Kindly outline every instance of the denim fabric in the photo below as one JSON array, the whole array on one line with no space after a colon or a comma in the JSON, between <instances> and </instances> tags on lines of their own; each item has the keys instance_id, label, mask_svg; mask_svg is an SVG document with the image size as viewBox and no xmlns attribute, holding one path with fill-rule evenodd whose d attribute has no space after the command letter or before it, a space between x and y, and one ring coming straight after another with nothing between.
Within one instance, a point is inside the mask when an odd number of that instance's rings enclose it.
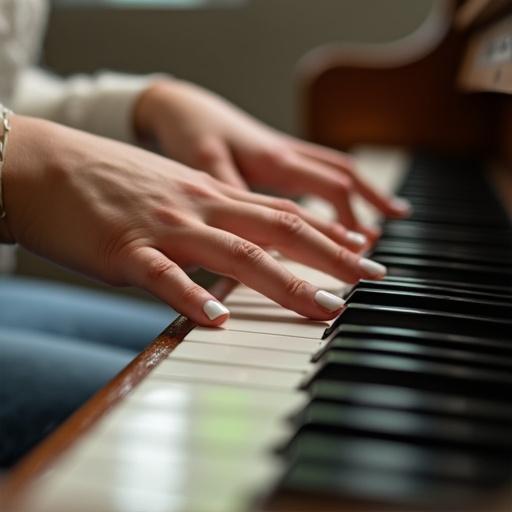
<instances>
[{"instance_id":1,"label":"denim fabric","mask_svg":"<svg viewBox=\"0 0 512 512\"><path fill-rule=\"evenodd\" d=\"M9 467L119 372L132 359L167 325L176 317L176 313L167 307L46 282L12 277L0 277L0 467Z\"/></svg>"}]
</instances>

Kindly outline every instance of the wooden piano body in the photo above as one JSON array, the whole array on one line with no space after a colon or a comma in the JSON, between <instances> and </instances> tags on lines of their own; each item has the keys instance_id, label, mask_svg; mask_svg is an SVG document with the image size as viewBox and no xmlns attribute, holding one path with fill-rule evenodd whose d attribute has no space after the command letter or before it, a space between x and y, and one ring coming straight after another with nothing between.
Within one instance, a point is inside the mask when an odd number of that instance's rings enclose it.
<instances>
[{"instance_id":1,"label":"wooden piano body","mask_svg":"<svg viewBox=\"0 0 512 512\"><path fill-rule=\"evenodd\" d=\"M185 460L183 452L172 460L157 456L159 437L141 427L146 447L154 443L143 461L144 449L135 458L120 459L113 465L106 459L89 455L91 451L109 450L109 442L137 449L137 440L118 425L122 422L137 424L139 411L151 412L151 400L161 383L166 389L166 371L179 375L181 361L186 361L175 392L154 403L160 413L165 413L165 404L180 411L176 401L182 391L197 385L202 393L208 384L208 365L198 365L196 377L186 377L188 357L194 358L185 345L189 343L218 349L229 358L231 342L235 358L247 350L270 349L271 363L248 363L252 378L261 378L262 389L246 396L259 406L263 396L270 402L243 422L211 423L220 437L239 434L242 427L248 436L257 436L265 424L257 421L258 414L277 413L271 397L283 401L283 416L303 401L303 393L289 393L298 386L300 375L313 370L301 347L310 342L314 352L324 344L320 339L326 326L294 318L259 296L225 279L214 287L214 295L227 300L235 314L227 330L208 334L181 317L159 336L129 366L18 465L7 478L2 488L2 510L21 512L67 512L93 510L104 512L161 512L175 510L215 510L215 503L202 501L201 492L215 496L215 489L206 490L200 455L197 474L180 471L179 460ZM378 47L331 46L313 51L300 63L302 125L307 139L341 149L366 144L460 154L493 162L492 173L505 202L512 206L512 174L507 171L512 163L512 101L506 93L512 93L512 6L502 1L472 1L456 4L441 0L434 2L431 16L418 32L401 41ZM239 500L220 510L314 511L345 510L451 510L424 503L401 503L348 493L342 497L309 492L274 492L281 465L269 472L264 463L262 473L249 471L243 485L253 484L259 499L248 500L248 495L233 494ZM387 152L386 164L370 152L369 173L391 190L402 171L383 167L403 164L403 158ZM512 469L511 485L489 494L484 500L464 505L464 510L512 511ZM236 390L244 386L244 362L228 362L226 368L219 359L216 366L227 373L224 380ZM188 478L187 493L196 477L198 488L188 501L165 500L165 487L180 489L179 480ZM288 262L283 263L330 289L341 289L332 279ZM219 407L241 397L221 394L216 399ZM212 417L198 412L191 416L199 421ZM246 464L252 466L254 453L248 448ZM267 361L266 354L254 352L255 360ZM202 395L194 406L210 406ZM92 474L91 482L81 485L80 478L87 480L86 469ZM271 346L282 336L283 348ZM127 437L123 444L112 433ZM214 387L224 385L217 375ZM180 423L175 414L166 419ZM218 493L226 491L222 481ZM245 425L254 420L254 429ZM78 467L76 479L71 473ZM144 478L145 467L150 475Z\"/></svg>"}]
</instances>

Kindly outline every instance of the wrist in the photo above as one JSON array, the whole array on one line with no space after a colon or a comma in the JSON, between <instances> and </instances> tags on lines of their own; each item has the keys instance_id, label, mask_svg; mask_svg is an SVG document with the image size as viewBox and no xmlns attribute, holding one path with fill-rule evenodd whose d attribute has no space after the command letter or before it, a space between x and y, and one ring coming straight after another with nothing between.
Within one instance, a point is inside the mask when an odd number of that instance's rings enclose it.
<instances>
[{"instance_id":1,"label":"wrist","mask_svg":"<svg viewBox=\"0 0 512 512\"><path fill-rule=\"evenodd\" d=\"M52 123L37 119L16 115L10 116L11 129L9 139L9 149L2 172L3 205L6 214L0 223L0 240L4 243L15 243L20 241L20 226L29 222L34 193L37 195L37 189L45 170L51 166L52 145L55 146L55 140L52 136L51 131Z\"/></svg>"}]
</instances>

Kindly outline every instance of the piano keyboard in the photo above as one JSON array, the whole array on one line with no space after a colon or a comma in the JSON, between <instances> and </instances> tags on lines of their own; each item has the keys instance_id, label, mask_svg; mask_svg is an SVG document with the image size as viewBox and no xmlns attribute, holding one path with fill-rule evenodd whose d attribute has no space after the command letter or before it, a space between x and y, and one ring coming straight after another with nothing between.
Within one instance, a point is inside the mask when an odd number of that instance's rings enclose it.
<instances>
[{"instance_id":1,"label":"piano keyboard","mask_svg":"<svg viewBox=\"0 0 512 512\"><path fill-rule=\"evenodd\" d=\"M303 319L244 286L237 286L225 301L233 316L221 329L194 328L174 351L110 413L102 418L38 480L22 510L26 512L173 512L177 511L218 512L279 509L279 501L268 497L310 495L420 509L433 506L443 510L458 510L481 499L487 492L508 483L512 475L512 343L512 236L508 221L475 163L425 158L413 159L400 192L412 202L415 211L411 219L387 222L371 257L387 266L390 274L380 282L362 281L352 289L333 278L290 261L282 260L289 269L327 290L347 294L347 307L332 324ZM393 190L404 175L402 154L362 153L361 166L384 189ZM364 211L367 220L376 220L374 212Z\"/></svg>"}]
</instances>

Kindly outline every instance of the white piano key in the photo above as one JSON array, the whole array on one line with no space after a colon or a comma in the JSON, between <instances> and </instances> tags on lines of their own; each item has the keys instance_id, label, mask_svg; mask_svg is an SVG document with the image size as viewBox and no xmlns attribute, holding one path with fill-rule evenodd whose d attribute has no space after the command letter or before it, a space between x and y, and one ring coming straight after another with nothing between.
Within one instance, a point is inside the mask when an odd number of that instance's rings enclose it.
<instances>
[{"instance_id":1,"label":"white piano key","mask_svg":"<svg viewBox=\"0 0 512 512\"><path fill-rule=\"evenodd\" d=\"M210 364L177 360L171 358L160 363L152 372L152 377L176 381L190 381L237 385L247 387L288 390L296 389L303 380L303 372L281 371L268 369L234 366L227 364Z\"/></svg>"},{"instance_id":2,"label":"white piano key","mask_svg":"<svg viewBox=\"0 0 512 512\"><path fill-rule=\"evenodd\" d=\"M324 331L330 324L329 322L315 321L305 318L292 311L279 307L272 309L270 308L263 310L263 308L252 307L236 306L230 308L231 316L223 325L223 329L236 331L283 335L304 338L312 338L321 339Z\"/></svg>"},{"instance_id":3,"label":"white piano key","mask_svg":"<svg viewBox=\"0 0 512 512\"><path fill-rule=\"evenodd\" d=\"M258 296L262 299L270 300L265 296L246 286L240 283L235 286L235 287L231 292L228 297L230 298L233 297Z\"/></svg>"},{"instance_id":4,"label":"white piano key","mask_svg":"<svg viewBox=\"0 0 512 512\"><path fill-rule=\"evenodd\" d=\"M238 295L240 296L230 295L224 302L225 305L230 308L237 307L252 307L257 308L263 312L270 309L280 309L283 307L260 294L256 294L250 295Z\"/></svg>"},{"instance_id":5,"label":"white piano key","mask_svg":"<svg viewBox=\"0 0 512 512\"><path fill-rule=\"evenodd\" d=\"M312 284L316 284L319 288L328 290L334 293L342 294L352 286L320 272L294 261L283 259L282 261L283 265L304 279L308 279L308 276L314 278L315 275L322 276L318 279L311 279ZM240 306L244 307L273 308L282 309L281 305L273 301L269 298L243 285L238 285L228 296L224 301L224 304L234 307Z\"/></svg>"},{"instance_id":6,"label":"white piano key","mask_svg":"<svg viewBox=\"0 0 512 512\"><path fill-rule=\"evenodd\" d=\"M132 463L147 459L153 462L161 458L173 458L178 465L184 457L188 460L214 457L220 460L235 461L241 459L246 460L263 453L270 453L272 449L283 444L291 437L293 430L290 424L270 417L267 421L257 421L254 415L243 416L225 415L187 414L168 416L151 412L145 415L134 415L124 414L111 421L100 424L89 439L85 440L81 448L81 457L96 458L101 457L127 463ZM129 422L121 423L129 417Z\"/></svg>"},{"instance_id":7,"label":"white piano key","mask_svg":"<svg viewBox=\"0 0 512 512\"><path fill-rule=\"evenodd\" d=\"M266 335L273 334L291 337L303 337L321 340L324 330L335 320L321 321L313 321L283 307L260 294L244 286L238 286L232 294L224 301L231 311L231 316L221 327L226 330L257 333ZM343 290L338 290L339 294L343 294Z\"/></svg>"},{"instance_id":8,"label":"white piano key","mask_svg":"<svg viewBox=\"0 0 512 512\"><path fill-rule=\"evenodd\" d=\"M356 161L357 171L360 176L382 192L388 194L392 194L397 189L405 174L409 165L410 159L410 154L397 148L392 148L361 146L353 151L353 156Z\"/></svg>"},{"instance_id":9,"label":"white piano key","mask_svg":"<svg viewBox=\"0 0 512 512\"><path fill-rule=\"evenodd\" d=\"M143 488L132 484L136 483L135 476L122 479L112 475L102 481L98 480L91 481L78 475L58 473L41 488L33 490L28 502L24 503L23 508L16 509L16 512L84 512L208 512L243 512L247 510L256 487L268 485L275 477L275 471L253 475L253 481L230 489L219 488L212 490L208 488L208 480L194 482L199 486L183 494ZM151 473L157 478L167 478L166 474ZM176 478L180 477L179 468L175 468L177 472ZM234 485L239 484L235 478Z\"/></svg>"},{"instance_id":10,"label":"white piano key","mask_svg":"<svg viewBox=\"0 0 512 512\"><path fill-rule=\"evenodd\" d=\"M135 390L126 397L125 402L133 404L142 410L148 408L153 409L176 410L203 409L211 411L231 411L241 414L274 414L287 415L304 406L308 399L307 393L300 391L282 391L262 389L254 389L208 383L188 382L169 382L158 379L147 378Z\"/></svg>"},{"instance_id":11,"label":"white piano key","mask_svg":"<svg viewBox=\"0 0 512 512\"><path fill-rule=\"evenodd\" d=\"M360 176L386 195L391 195L398 185L403 176L409 160L407 156L403 152L394 150L387 150L372 148L359 148L355 155ZM377 225L382 216L377 210L372 207L364 200L360 197L355 197L353 207L357 217L363 219L367 225Z\"/></svg>"},{"instance_id":12,"label":"white piano key","mask_svg":"<svg viewBox=\"0 0 512 512\"><path fill-rule=\"evenodd\" d=\"M266 307L271 308L281 308L281 306L262 294L242 285L238 285L235 289L227 298L224 302L227 306L227 304L246 306Z\"/></svg>"},{"instance_id":13,"label":"white piano key","mask_svg":"<svg viewBox=\"0 0 512 512\"><path fill-rule=\"evenodd\" d=\"M171 408L155 408L141 407L140 401L127 399L113 410L105 420L98 423L98 428L103 432L109 431L130 432L140 434L171 436L186 438L212 436L220 439L227 434L233 438L233 442L239 443L257 436L259 431L262 436L263 432L280 429L282 425L288 429L290 423L281 421L286 416L297 412L306 400L304 395L299 394L299 400L290 392L280 408L275 405L262 408L261 399L255 401L248 398L248 404L243 406L227 407L219 407L215 404L206 404L202 400L185 407ZM284 392L279 395L285 396Z\"/></svg>"},{"instance_id":14,"label":"white piano key","mask_svg":"<svg viewBox=\"0 0 512 512\"><path fill-rule=\"evenodd\" d=\"M264 334L248 332L231 331L223 328L214 329L210 328L196 327L186 336L185 340L189 341L205 343L231 345L267 349L282 350L307 354L313 354L325 346L325 340L312 338L300 338L282 335Z\"/></svg>"},{"instance_id":15,"label":"white piano key","mask_svg":"<svg viewBox=\"0 0 512 512\"><path fill-rule=\"evenodd\" d=\"M282 351L224 345L214 345L202 343L197 343L189 341L184 341L170 354L169 358L173 360L178 360L195 361L209 363L226 363L234 365L275 369L281 370L305 372L310 371L312 367L310 354L293 353Z\"/></svg>"},{"instance_id":16,"label":"white piano key","mask_svg":"<svg viewBox=\"0 0 512 512\"><path fill-rule=\"evenodd\" d=\"M247 453L243 456L227 456L207 450L202 453L183 450L177 452L160 448L156 445L134 443L122 445L122 452L116 451L117 445L105 444L94 442L82 442L60 460L59 469L47 478L51 480L67 480L67 486L74 486L73 481L78 480L83 483L101 486L107 484L111 488L126 488L165 494L170 498L186 498L188 502L200 488L203 498L225 496L233 499L238 495L251 493L262 483L275 478L283 471L280 461L262 451L258 453Z\"/></svg>"},{"instance_id":17,"label":"white piano key","mask_svg":"<svg viewBox=\"0 0 512 512\"><path fill-rule=\"evenodd\" d=\"M318 287L325 290L334 292L343 291L351 286L330 275L292 260L283 259L280 263L291 272L298 277L305 280Z\"/></svg>"},{"instance_id":18,"label":"white piano key","mask_svg":"<svg viewBox=\"0 0 512 512\"><path fill-rule=\"evenodd\" d=\"M246 454L250 457L225 457L206 452L202 454L182 452L177 454L173 452L165 453L161 450L145 450L143 446L137 446L127 453L128 457L112 457L109 452L99 453L95 451L92 457L88 447L83 447L61 464L59 471L81 476L89 482L100 482L111 479L112 484L125 485L129 483L130 487L148 490L167 492L172 495L187 494L195 484L205 492L207 485L211 491L228 489L237 483L241 485L272 469L276 471L280 466L280 462L267 454Z\"/></svg>"}]
</instances>

